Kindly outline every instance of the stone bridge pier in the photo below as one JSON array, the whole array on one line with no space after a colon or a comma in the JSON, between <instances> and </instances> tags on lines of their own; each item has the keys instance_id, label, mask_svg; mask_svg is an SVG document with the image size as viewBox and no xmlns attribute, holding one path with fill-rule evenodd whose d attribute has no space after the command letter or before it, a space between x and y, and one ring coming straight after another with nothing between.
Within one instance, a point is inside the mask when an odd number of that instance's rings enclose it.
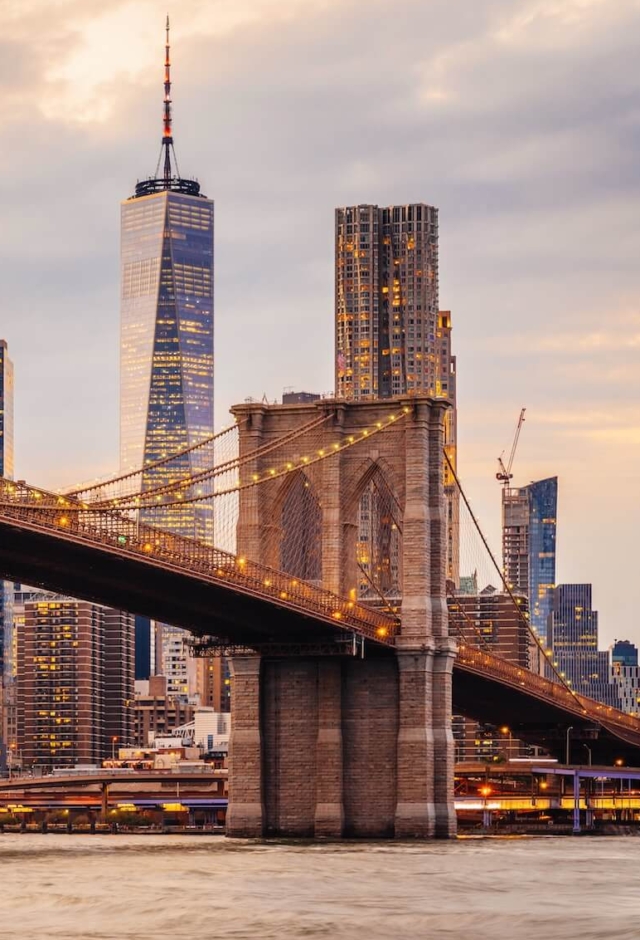
<instances>
[{"instance_id":1,"label":"stone bridge pier","mask_svg":"<svg viewBox=\"0 0 640 940\"><path fill-rule=\"evenodd\" d=\"M305 469L305 500L310 490L317 500L321 521L317 550L323 587L351 598L358 582L357 549L360 498L373 475L382 480L395 499L394 517L401 532L397 562L401 583L401 626L394 650L367 644L364 658L343 656L246 654L232 656L232 717L229 768L228 837L251 837L268 835L338 839L344 837L414 839L455 835L451 685L455 645L449 637L445 590L446 540L442 453L446 402L420 397L354 403L330 400L301 405L244 404L233 409L240 422L240 453L248 454L324 414L320 446L329 448L381 422L395 421L382 432ZM238 529L238 553L280 569L286 557L286 521L292 483L286 478L242 491ZM305 441L295 440L292 459L304 454ZM261 475L269 469L256 461L248 470Z\"/></svg>"}]
</instances>

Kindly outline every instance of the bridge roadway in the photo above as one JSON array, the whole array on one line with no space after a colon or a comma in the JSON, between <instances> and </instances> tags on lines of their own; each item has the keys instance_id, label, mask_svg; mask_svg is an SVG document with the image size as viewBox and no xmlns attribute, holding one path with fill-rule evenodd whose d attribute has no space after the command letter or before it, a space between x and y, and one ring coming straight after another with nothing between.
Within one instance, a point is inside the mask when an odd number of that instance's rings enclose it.
<instances>
[{"instance_id":1,"label":"bridge roadway","mask_svg":"<svg viewBox=\"0 0 640 940\"><path fill-rule=\"evenodd\" d=\"M0 779L0 807L22 806L34 810L63 808L100 810L104 818L111 807L131 804L140 807L159 808L179 804L188 809L202 808L227 809L227 770L216 770L204 772L156 771L117 771L102 769L92 772L16 777L9 779Z\"/></svg>"},{"instance_id":2,"label":"bridge roadway","mask_svg":"<svg viewBox=\"0 0 640 940\"><path fill-rule=\"evenodd\" d=\"M4 799L6 794L18 790L29 791L73 787L116 785L124 787L134 784L170 785L174 790L177 785L186 786L196 790L213 784L227 780L227 771L218 769L205 771L147 770L116 771L104 768L92 772L49 774L38 776L15 776L11 778L0 778L0 799Z\"/></svg>"},{"instance_id":3,"label":"bridge roadway","mask_svg":"<svg viewBox=\"0 0 640 940\"><path fill-rule=\"evenodd\" d=\"M392 655L398 623L389 616L338 597L321 588L207 546L141 525L117 514L86 511L61 497L60 508L37 509L43 491L3 480L0 491L0 576L171 622L199 636L216 636L231 643L277 654L277 648L301 647L304 653L342 654L354 648L354 640L368 656ZM454 666L453 712L496 724L508 724L514 736L547 747L558 757L564 753L566 729L571 726L572 741L588 741L595 760L606 764L618 758L637 764L640 750L640 720L581 696L477 648L462 645Z\"/></svg>"}]
</instances>

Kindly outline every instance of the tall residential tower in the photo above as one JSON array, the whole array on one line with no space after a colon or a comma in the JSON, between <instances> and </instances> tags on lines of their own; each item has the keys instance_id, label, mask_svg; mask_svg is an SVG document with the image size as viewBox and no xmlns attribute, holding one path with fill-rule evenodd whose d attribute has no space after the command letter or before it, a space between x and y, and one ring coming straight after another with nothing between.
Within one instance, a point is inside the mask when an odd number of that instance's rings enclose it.
<instances>
[{"instance_id":1,"label":"tall residential tower","mask_svg":"<svg viewBox=\"0 0 640 940\"><path fill-rule=\"evenodd\" d=\"M335 380L337 397L352 400L419 394L448 398L453 406L446 416L445 447L455 470L456 462L456 362L451 350L451 312L439 310L438 255L438 209L424 203L380 207L376 205L361 205L338 208L335 215ZM459 577L457 533L458 525L458 495L454 480L447 467L445 474L445 493L447 498L448 534L447 579L457 585Z\"/></svg>"},{"instance_id":2,"label":"tall residential tower","mask_svg":"<svg viewBox=\"0 0 640 940\"><path fill-rule=\"evenodd\" d=\"M164 120L161 150L155 175L136 184L134 195L123 202L121 222L121 359L120 464L122 473L137 469L203 441L213 435L213 332L213 255L214 203L200 192L199 182L179 176L172 135L169 23L167 17L164 94ZM148 521L184 536L205 538L210 534L209 510L190 505L179 511L157 511ZM147 489L193 472L191 454L180 460L151 469L143 477L143 487Z\"/></svg>"},{"instance_id":3,"label":"tall residential tower","mask_svg":"<svg viewBox=\"0 0 640 940\"><path fill-rule=\"evenodd\" d=\"M14 468L13 409L13 364L9 357L6 341L0 339L0 476L13 480ZM3 682L4 669L8 660L4 650L9 651L12 643L13 619L13 584L0 580L0 683ZM2 684L3 690L7 684Z\"/></svg>"}]
</instances>

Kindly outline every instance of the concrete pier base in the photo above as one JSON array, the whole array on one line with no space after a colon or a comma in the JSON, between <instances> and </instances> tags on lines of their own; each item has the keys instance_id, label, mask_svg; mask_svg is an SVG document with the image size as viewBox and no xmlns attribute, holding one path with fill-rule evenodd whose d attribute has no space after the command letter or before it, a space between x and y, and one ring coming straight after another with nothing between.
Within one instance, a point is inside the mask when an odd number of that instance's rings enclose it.
<instances>
[{"instance_id":1,"label":"concrete pier base","mask_svg":"<svg viewBox=\"0 0 640 940\"><path fill-rule=\"evenodd\" d=\"M303 657L275 659L246 656L233 657L232 718L227 836L257 838L264 836L318 838L425 839L455 835L452 745L450 737L433 730L434 702L446 697L447 665L434 649L427 649L362 660ZM435 687L445 681L444 693Z\"/></svg>"}]
</instances>

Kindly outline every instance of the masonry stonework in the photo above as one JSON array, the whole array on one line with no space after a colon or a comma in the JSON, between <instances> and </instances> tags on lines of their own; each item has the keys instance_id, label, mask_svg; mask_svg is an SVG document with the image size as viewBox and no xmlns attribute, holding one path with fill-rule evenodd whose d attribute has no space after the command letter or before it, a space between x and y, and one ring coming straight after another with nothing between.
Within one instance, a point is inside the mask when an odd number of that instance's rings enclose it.
<instances>
[{"instance_id":1,"label":"masonry stonework","mask_svg":"<svg viewBox=\"0 0 640 940\"><path fill-rule=\"evenodd\" d=\"M234 655L227 834L231 836L261 836L407 838L450 837L456 833L453 800L453 740L451 730L451 681L455 645L449 637L445 590L446 538L442 459L446 402L423 397L355 402L329 400L284 406L249 403L233 408L240 426L240 454L245 457L309 424L309 441L295 437L290 454L282 447L277 458L299 462L306 449L319 453L335 447L336 455L304 468L304 485L314 493L321 515L319 554L322 586L344 597L353 597L358 575L356 547L360 498L374 473L381 474L396 502L401 539L401 627L393 650L366 644L363 657L307 655ZM283 519L289 484L286 478L241 490L237 535L239 555L275 568L282 567L283 542L288 536ZM249 472L260 478L267 474L272 456L251 458ZM386 429L365 439L364 430L382 425ZM355 438L359 444L338 449ZM309 627L301 622L301 639Z\"/></svg>"}]
</instances>

